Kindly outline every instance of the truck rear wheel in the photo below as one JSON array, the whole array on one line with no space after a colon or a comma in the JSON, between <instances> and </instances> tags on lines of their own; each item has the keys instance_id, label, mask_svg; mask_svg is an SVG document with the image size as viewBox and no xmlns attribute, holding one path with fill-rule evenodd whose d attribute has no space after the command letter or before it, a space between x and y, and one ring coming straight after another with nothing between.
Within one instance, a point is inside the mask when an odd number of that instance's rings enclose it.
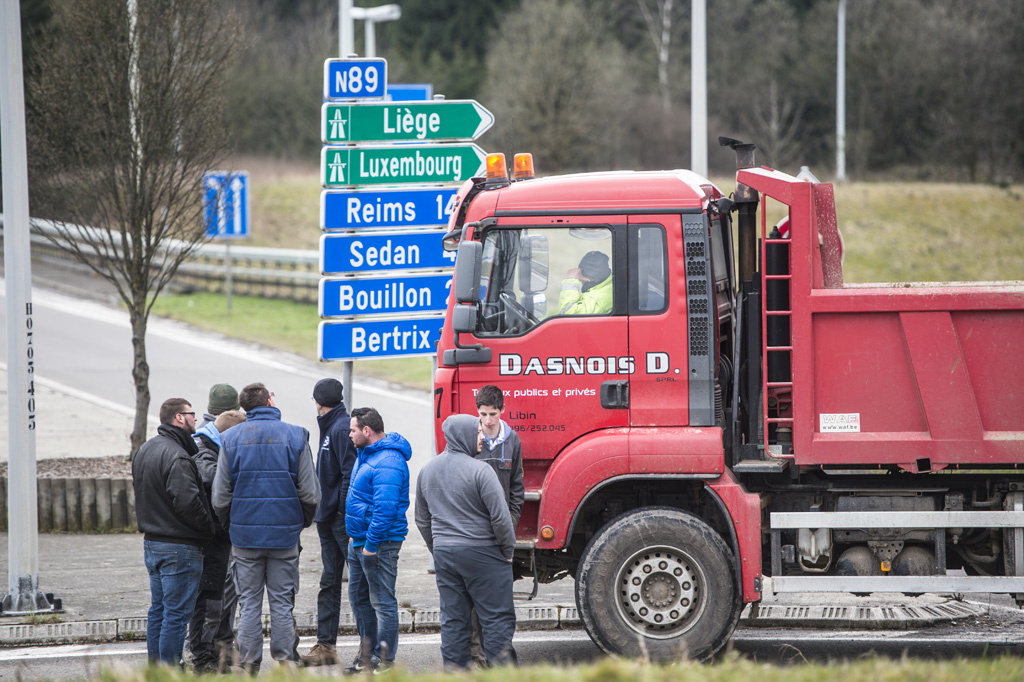
<instances>
[{"instance_id":1,"label":"truck rear wheel","mask_svg":"<svg viewBox=\"0 0 1024 682\"><path fill-rule=\"evenodd\" d=\"M687 658L703 661L710 658L725 645L735 628L742 605L731 553L723 539L698 517L677 509L658 507L628 512L612 520L591 539L582 556L576 577L576 600L581 619L590 637L607 653L662 662Z\"/></svg>"}]
</instances>

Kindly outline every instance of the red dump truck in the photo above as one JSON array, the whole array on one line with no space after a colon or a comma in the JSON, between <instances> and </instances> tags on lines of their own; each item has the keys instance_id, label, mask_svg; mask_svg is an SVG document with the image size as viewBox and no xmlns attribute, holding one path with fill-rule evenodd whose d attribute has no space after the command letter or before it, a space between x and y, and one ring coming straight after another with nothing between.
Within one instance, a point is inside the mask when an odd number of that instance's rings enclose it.
<instances>
[{"instance_id":1,"label":"red dump truck","mask_svg":"<svg viewBox=\"0 0 1024 682\"><path fill-rule=\"evenodd\" d=\"M1024 282L845 284L832 185L804 182L774 169L753 167L753 145L723 139L737 151L737 187L730 197L692 171L593 173L534 179L528 157L515 157L516 179L508 180L504 159L488 158L488 177L469 180L459 191L445 246L459 250L435 374L436 434L448 414L475 412L474 391L494 383L505 393L505 419L522 439L526 500L517 530L516 572L539 584L573 576L579 614L591 638L606 652L657 659L708 659L729 640L744 604L780 592L1007 593L1024 598ZM780 223L766 220L770 201L786 216Z\"/></svg>"}]
</instances>

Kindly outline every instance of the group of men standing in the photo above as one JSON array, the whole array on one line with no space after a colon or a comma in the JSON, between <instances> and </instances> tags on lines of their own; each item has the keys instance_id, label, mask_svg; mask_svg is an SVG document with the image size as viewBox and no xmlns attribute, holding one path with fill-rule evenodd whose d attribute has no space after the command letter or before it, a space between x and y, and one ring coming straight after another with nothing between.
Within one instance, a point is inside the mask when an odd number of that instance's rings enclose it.
<instances>
[{"instance_id":1,"label":"group of men standing","mask_svg":"<svg viewBox=\"0 0 1024 682\"><path fill-rule=\"evenodd\" d=\"M401 434L385 432L382 416L373 408L345 409L340 381L326 377L312 389L321 439L315 465L305 428L283 422L273 394L261 383L250 384L237 393L225 383L213 386L203 424L196 430L196 415L187 399L169 399L162 404L157 435L141 446L132 463L139 531L145 534L144 551L152 598L147 629L147 645L150 661L180 666L187 627L193 663L198 671L222 670L231 664L255 674L263 660L262 607L265 592L270 609L270 652L275 661L322 665L336 665L343 575L347 560L349 568L348 596L360 638L360 652L344 673L385 672L394 666L399 631L396 585L399 553L408 531L411 445ZM500 417L504 405L501 390L491 385L477 391L478 415L455 415L443 423L447 449L423 468L417 486L416 525L434 556L442 615L442 655L447 669L515 663L511 560L523 497L521 446L515 433ZM318 596L317 644L300 657L293 613L299 578L300 532L316 522L323 565ZM239 607L237 641L232 630L236 600Z\"/></svg>"}]
</instances>

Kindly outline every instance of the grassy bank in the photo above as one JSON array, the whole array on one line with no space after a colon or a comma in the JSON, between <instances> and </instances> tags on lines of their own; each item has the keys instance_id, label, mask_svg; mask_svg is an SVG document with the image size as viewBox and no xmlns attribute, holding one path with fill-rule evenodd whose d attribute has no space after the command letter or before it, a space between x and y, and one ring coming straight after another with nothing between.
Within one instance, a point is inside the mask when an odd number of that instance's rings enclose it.
<instances>
[{"instance_id":1,"label":"grassy bank","mask_svg":"<svg viewBox=\"0 0 1024 682\"><path fill-rule=\"evenodd\" d=\"M414 680L421 682L459 679L486 682L746 682L754 678L761 682L813 682L837 680L849 682L1018 682L1024 675L1024 660L1008 657L973 660L928 661L873 659L844 663L806 663L789 666L773 666L735 658L711 665L683 664L663 666L623 660L609 659L596 664L564 668L547 665L473 672L462 675L426 674L415 675L397 670L389 677L395 681ZM106 670L97 677L104 682L184 682L195 677L166 668L142 671ZM276 682L323 679L322 673L278 669L268 674L261 675L261 679Z\"/></svg>"}]
</instances>

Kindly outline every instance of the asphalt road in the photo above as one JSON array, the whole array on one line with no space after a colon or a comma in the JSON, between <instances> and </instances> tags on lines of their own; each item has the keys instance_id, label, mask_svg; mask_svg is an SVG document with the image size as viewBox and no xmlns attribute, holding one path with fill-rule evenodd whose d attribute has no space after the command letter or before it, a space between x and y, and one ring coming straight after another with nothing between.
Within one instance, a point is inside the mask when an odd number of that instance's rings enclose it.
<instances>
[{"instance_id":1,"label":"asphalt road","mask_svg":"<svg viewBox=\"0 0 1024 682\"><path fill-rule=\"evenodd\" d=\"M1021 654L1020 637L990 632L979 632L972 627L950 627L903 631L737 630L730 649L741 655L763 663L784 665L810 661L832 661L853 660L874 655L891 658L946 659L956 657L988 657L1004 653ZM124 666L135 669L143 667L146 661L145 642L96 645L74 645L0 650L0 679L36 679L59 680L94 677L102 668ZM520 631L514 639L521 665L548 664L569 666L595 662L604 655L582 630L559 631ZM435 633L401 635L398 656L401 665L415 674L441 670L440 635ZM356 637L340 637L338 649L342 660L346 662L355 656L358 646ZM340 671L335 666L320 669L325 676L337 676ZM264 654L263 671L273 667L268 648ZM316 638L302 638L300 651L312 645ZM1024 663L1022 659L1021 670L1024 678Z\"/></svg>"}]
</instances>

